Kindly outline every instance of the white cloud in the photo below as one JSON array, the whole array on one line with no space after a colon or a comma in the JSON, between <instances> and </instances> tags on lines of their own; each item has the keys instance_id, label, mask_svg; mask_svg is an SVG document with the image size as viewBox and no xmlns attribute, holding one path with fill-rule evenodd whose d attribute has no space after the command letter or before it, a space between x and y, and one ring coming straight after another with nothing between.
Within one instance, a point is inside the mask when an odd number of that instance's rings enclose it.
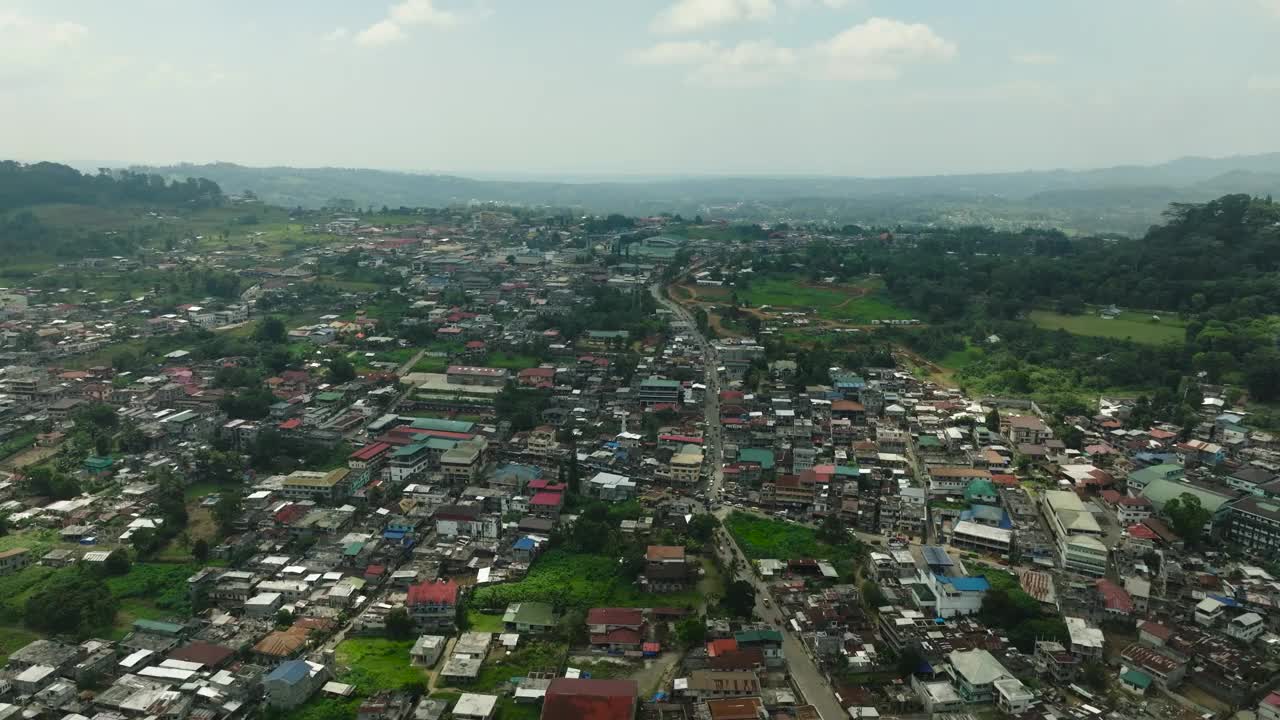
<instances>
[{"instance_id":1,"label":"white cloud","mask_svg":"<svg viewBox=\"0 0 1280 720\"><path fill-rule=\"evenodd\" d=\"M661 11L652 24L656 31L671 33L681 33L697 31L716 26L747 20L764 20L773 16L776 8L773 0L677 0L674 4Z\"/></svg>"},{"instance_id":2,"label":"white cloud","mask_svg":"<svg viewBox=\"0 0 1280 720\"><path fill-rule=\"evenodd\" d=\"M1256 0L1258 6L1261 10L1274 16L1280 19L1280 0Z\"/></svg>"},{"instance_id":3,"label":"white cloud","mask_svg":"<svg viewBox=\"0 0 1280 720\"><path fill-rule=\"evenodd\" d=\"M374 47L388 45L403 40L406 36L400 26L391 20L383 20L363 30L355 36L356 43L365 46Z\"/></svg>"},{"instance_id":4,"label":"white cloud","mask_svg":"<svg viewBox=\"0 0 1280 720\"><path fill-rule=\"evenodd\" d=\"M0 57L17 61L38 62L51 56L56 52L81 43L88 34L88 28L78 23L62 20L51 20L25 15L15 11L0 11Z\"/></svg>"},{"instance_id":5,"label":"white cloud","mask_svg":"<svg viewBox=\"0 0 1280 720\"><path fill-rule=\"evenodd\" d=\"M937 35L929 26L918 23L907 23L887 18L872 18L842 32L829 40L818 44L814 50L827 61L828 69L833 75L856 79L892 79L898 77L902 65L926 62L947 61L955 55L957 46Z\"/></svg>"},{"instance_id":6,"label":"white cloud","mask_svg":"<svg viewBox=\"0 0 1280 720\"><path fill-rule=\"evenodd\" d=\"M701 84L734 87L754 86L768 83L777 79L797 63L798 54L792 49L778 46L771 41L745 41L718 52L708 61L695 68L690 77L690 81Z\"/></svg>"},{"instance_id":7,"label":"white cloud","mask_svg":"<svg viewBox=\"0 0 1280 720\"><path fill-rule=\"evenodd\" d=\"M331 41L338 41L346 39L350 32L344 27L339 27L324 35L325 39Z\"/></svg>"},{"instance_id":8,"label":"white cloud","mask_svg":"<svg viewBox=\"0 0 1280 720\"><path fill-rule=\"evenodd\" d=\"M1017 64L1042 66L1049 65L1055 65L1059 63L1060 59L1057 55L1045 53L1028 52L1015 54L1010 58Z\"/></svg>"},{"instance_id":9,"label":"white cloud","mask_svg":"<svg viewBox=\"0 0 1280 720\"><path fill-rule=\"evenodd\" d=\"M748 41L725 47L710 41L664 42L630 53L627 57L630 62L641 65L666 65L691 67L686 79L697 84L738 87L764 84L776 79L785 71L797 65L800 55L796 50L767 41Z\"/></svg>"},{"instance_id":10,"label":"white cloud","mask_svg":"<svg viewBox=\"0 0 1280 720\"><path fill-rule=\"evenodd\" d=\"M457 13L436 7L434 0L404 0L389 9L387 17L354 35L356 43L365 46L374 47L392 44L403 40L407 37L406 28L420 26L443 28L455 25L461 20Z\"/></svg>"},{"instance_id":11,"label":"white cloud","mask_svg":"<svg viewBox=\"0 0 1280 720\"><path fill-rule=\"evenodd\" d=\"M683 65L709 61L714 58L719 49L718 43L703 41L672 41L658 43L648 48L631 52L628 56L630 62L642 65Z\"/></svg>"}]
</instances>

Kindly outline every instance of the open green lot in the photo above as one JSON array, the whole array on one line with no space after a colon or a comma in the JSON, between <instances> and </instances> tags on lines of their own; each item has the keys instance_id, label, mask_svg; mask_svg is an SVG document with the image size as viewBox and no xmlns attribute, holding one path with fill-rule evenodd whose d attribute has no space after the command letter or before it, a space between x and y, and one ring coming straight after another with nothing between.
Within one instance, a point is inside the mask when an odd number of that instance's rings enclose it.
<instances>
[{"instance_id":1,"label":"open green lot","mask_svg":"<svg viewBox=\"0 0 1280 720\"><path fill-rule=\"evenodd\" d=\"M816 530L800 524L771 519L752 514L735 511L725 519L724 524L744 553L751 559L767 558L784 560L797 559L846 559L861 551L860 545L852 539L847 543L835 546L819 541Z\"/></svg>"},{"instance_id":2,"label":"open green lot","mask_svg":"<svg viewBox=\"0 0 1280 720\"><path fill-rule=\"evenodd\" d=\"M468 610L467 617L470 631L500 633L505 631L505 627L503 621L503 613L490 613L473 610Z\"/></svg>"},{"instance_id":3,"label":"open green lot","mask_svg":"<svg viewBox=\"0 0 1280 720\"><path fill-rule=\"evenodd\" d=\"M360 693L372 693L378 690L395 690L427 681L424 670L410 665L409 653L414 641L367 637L345 639L336 647L336 659L338 664L349 670L339 675L342 681L355 685Z\"/></svg>"},{"instance_id":4,"label":"open green lot","mask_svg":"<svg viewBox=\"0 0 1280 720\"><path fill-rule=\"evenodd\" d=\"M488 355L485 362L486 367L503 368L516 371L539 366L539 360L531 356L507 353L503 352L495 352Z\"/></svg>"},{"instance_id":5,"label":"open green lot","mask_svg":"<svg viewBox=\"0 0 1280 720\"><path fill-rule=\"evenodd\" d=\"M1125 311L1113 319L1105 319L1093 312L1079 315L1065 315L1048 311L1036 310L1028 313L1028 319L1038 327L1050 330L1061 329L1073 334L1127 340L1147 344L1159 344L1170 341L1181 342L1185 339L1185 324L1174 315L1159 315L1160 321L1155 321L1152 314Z\"/></svg>"},{"instance_id":6,"label":"open green lot","mask_svg":"<svg viewBox=\"0 0 1280 720\"><path fill-rule=\"evenodd\" d=\"M482 665L479 675L471 682L465 685L468 690L484 692L497 690L512 678L525 676L531 672L546 672L558 675L562 672L567 658L568 650L567 644L538 641L526 641L523 637L517 649L497 659L489 659Z\"/></svg>"},{"instance_id":7,"label":"open green lot","mask_svg":"<svg viewBox=\"0 0 1280 720\"><path fill-rule=\"evenodd\" d=\"M772 278L753 282L748 289L738 292L740 299L753 307L769 306L769 310L812 309L820 318L858 324L871 324L873 320L906 319L913 317L909 312L894 305L883 295L882 283L874 278L843 285L815 285L800 276L785 278Z\"/></svg>"},{"instance_id":8,"label":"open green lot","mask_svg":"<svg viewBox=\"0 0 1280 720\"><path fill-rule=\"evenodd\" d=\"M496 611L505 609L508 603L526 601L550 602L560 607L647 607L660 606L696 607L702 596L695 590L665 594L653 594L640 591L636 584L623 576L617 557L577 554L562 550L552 550L538 558L525 578L516 582L485 586L475 591L471 600L471 606Z\"/></svg>"}]
</instances>

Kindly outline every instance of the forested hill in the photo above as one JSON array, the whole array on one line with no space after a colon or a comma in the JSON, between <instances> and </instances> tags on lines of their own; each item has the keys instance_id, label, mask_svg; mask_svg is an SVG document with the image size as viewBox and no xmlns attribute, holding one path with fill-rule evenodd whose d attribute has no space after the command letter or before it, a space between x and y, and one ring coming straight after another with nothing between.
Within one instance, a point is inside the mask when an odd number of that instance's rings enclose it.
<instances>
[{"instance_id":1,"label":"forested hill","mask_svg":"<svg viewBox=\"0 0 1280 720\"><path fill-rule=\"evenodd\" d=\"M17 255L42 255L81 256L127 252L140 239L128 233L95 232L83 227L55 228L43 221L32 209L52 206L69 205L110 207L137 206L159 209L199 209L223 204L223 195L217 183L203 178L188 178L170 181L159 175L127 171L101 171L96 174L85 174L65 165L45 162L26 164L0 160L0 255L10 257Z\"/></svg>"},{"instance_id":2,"label":"forested hill","mask_svg":"<svg viewBox=\"0 0 1280 720\"><path fill-rule=\"evenodd\" d=\"M69 166L47 162L25 164L12 161L0 161L0 212L13 209L48 203L105 204L125 202L168 205L207 206L222 202L222 192L217 183L208 179L192 177L170 181L164 176L126 170L116 171L101 170L98 174L84 174Z\"/></svg>"},{"instance_id":3,"label":"forested hill","mask_svg":"<svg viewBox=\"0 0 1280 720\"><path fill-rule=\"evenodd\" d=\"M1169 202L1203 202L1227 193L1280 194L1280 153L1226 158L1185 158L1154 166L1124 166L1083 171L1055 171L874 178L844 177L708 177L655 180L567 182L486 180L440 174L421 174L352 168L249 167L228 163L142 168L138 170L174 178L209 177L231 192L252 191L264 201L286 207L444 206L474 201L581 208L592 212L646 215L667 212L743 221L771 221L794 218L877 225L987 225L999 228L1054 227L1081 234L1116 232L1137 236L1158 220Z\"/></svg>"}]
</instances>

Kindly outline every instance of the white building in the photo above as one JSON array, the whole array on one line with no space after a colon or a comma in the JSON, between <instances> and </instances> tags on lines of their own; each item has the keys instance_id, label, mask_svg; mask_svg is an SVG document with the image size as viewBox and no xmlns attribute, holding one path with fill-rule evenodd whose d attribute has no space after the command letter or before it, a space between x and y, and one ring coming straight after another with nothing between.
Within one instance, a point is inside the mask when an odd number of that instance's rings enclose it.
<instances>
[{"instance_id":1,"label":"white building","mask_svg":"<svg viewBox=\"0 0 1280 720\"><path fill-rule=\"evenodd\" d=\"M1225 630L1228 635L1246 643L1251 642L1260 636L1265 630L1265 624L1262 617L1256 613L1250 612L1234 617L1227 625Z\"/></svg>"}]
</instances>

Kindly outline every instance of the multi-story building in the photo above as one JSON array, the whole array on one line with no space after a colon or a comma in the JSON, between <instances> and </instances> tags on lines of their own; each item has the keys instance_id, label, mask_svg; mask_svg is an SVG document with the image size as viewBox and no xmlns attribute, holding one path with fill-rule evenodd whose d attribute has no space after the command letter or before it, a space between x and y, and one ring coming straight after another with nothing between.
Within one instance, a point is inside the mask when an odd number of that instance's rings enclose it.
<instances>
[{"instance_id":1,"label":"multi-story building","mask_svg":"<svg viewBox=\"0 0 1280 720\"><path fill-rule=\"evenodd\" d=\"M948 671L957 692L966 703L994 703L997 695L995 683L1001 679L1013 677L1003 665L985 649L978 648L970 650L954 650L948 656Z\"/></svg>"},{"instance_id":2,"label":"multi-story building","mask_svg":"<svg viewBox=\"0 0 1280 720\"><path fill-rule=\"evenodd\" d=\"M1108 551L1099 539L1103 533L1097 522L1085 508L1079 497L1072 491L1045 491L1041 496L1042 512L1054 536L1058 547L1059 563L1068 570L1094 576L1106 575Z\"/></svg>"},{"instance_id":3,"label":"multi-story building","mask_svg":"<svg viewBox=\"0 0 1280 720\"><path fill-rule=\"evenodd\" d=\"M393 485L400 485L405 484L427 471L431 465L433 456L429 443L423 442L404 445L388 453L389 478Z\"/></svg>"},{"instance_id":4,"label":"multi-story building","mask_svg":"<svg viewBox=\"0 0 1280 720\"><path fill-rule=\"evenodd\" d=\"M26 548L15 548L0 552L0 575L6 575L17 572L30 565L32 561L31 552Z\"/></svg>"},{"instance_id":5,"label":"multi-story building","mask_svg":"<svg viewBox=\"0 0 1280 720\"><path fill-rule=\"evenodd\" d=\"M474 440L458 445L440 456L440 468L446 482L453 485L463 486L471 484L478 478L483 467L483 454L484 448L481 441Z\"/></svg>"},{"instance_id":6,"label":"multi-story building","mask_svg":"<svg viewBox=\"0 0 1280 720\"><path fill-rule=\"evenodd\" d=\"M455 629L460 590L455 580L426 582L410 586L407 597L407 609L419 629L445 631L452 633Z\"/></svg>"},{"instance_id":7,"label":"multi-story building","mask_svg":"<svg viewBox=\"0 0 1280 720\"><path fill-rule=\"evenodd\" d=\"M637 391L637 399L641 404L646 406L662 404L669 404L676 405L680 403L681 387L679 381L655 377L649 377L639 383Z\"/></svg>"},{"instance_id":8,"label":"multi-story building","mask_svg":"<svg viewBox=\"0 0 1280 720\"><path fill-rule=\"evenodd\" d=\"M701 447L690 444L682 447L677 453L672 456L668 466L670 479L674 483L690 485L696 484L700 478L703 460L703 453Z\"/></svg>"},{"instance_id":9,"label":"multi-story building","mask_svg":"<svg viewBox=\"0 0 1280 720\"><path fill-rule=\"evenodd\" d=\"M494 386L500 387L506 384L510 374L506 369L455 365L450 365L446 371L447 384L460 384Z\"/></svg>"},{"instance_id":10,"label":"multi-story building","mask_svg":"<svg viewBox=\"0 0 1280 720\"><path fill-rule=\"evenodd\" d=\"M1262 554L1271 554L1280 549L1280 502L1262 498L1248 495L1229 505L1227 509L1226 538L1230 541L1252 551Z\"/></svg>"},{"instance_id":11,"label":"multi-story building","mask_svg":"<svg viewBox=\"0 0 1280 720\"><path fill-rule=\"evenodd\" d=\"M348 480L351 473L350 468L339 468L326 472L296 470L284 479L281 492L286 497L297 499L310 499L318 501L334 501L347 495L350 491Z\"/></svg>"},{"instance_id":12,"label":"multi-story building","mask_svg":"<svg viewBox=\"0 0 1280 720\"><path fill-rule=\"evenodd\" d=\"M648 592L672 592L685 589L697 578L686 558L684 546L669 546L651 545L647 548L643 582Z\"/></svg>"}]
</instances>

